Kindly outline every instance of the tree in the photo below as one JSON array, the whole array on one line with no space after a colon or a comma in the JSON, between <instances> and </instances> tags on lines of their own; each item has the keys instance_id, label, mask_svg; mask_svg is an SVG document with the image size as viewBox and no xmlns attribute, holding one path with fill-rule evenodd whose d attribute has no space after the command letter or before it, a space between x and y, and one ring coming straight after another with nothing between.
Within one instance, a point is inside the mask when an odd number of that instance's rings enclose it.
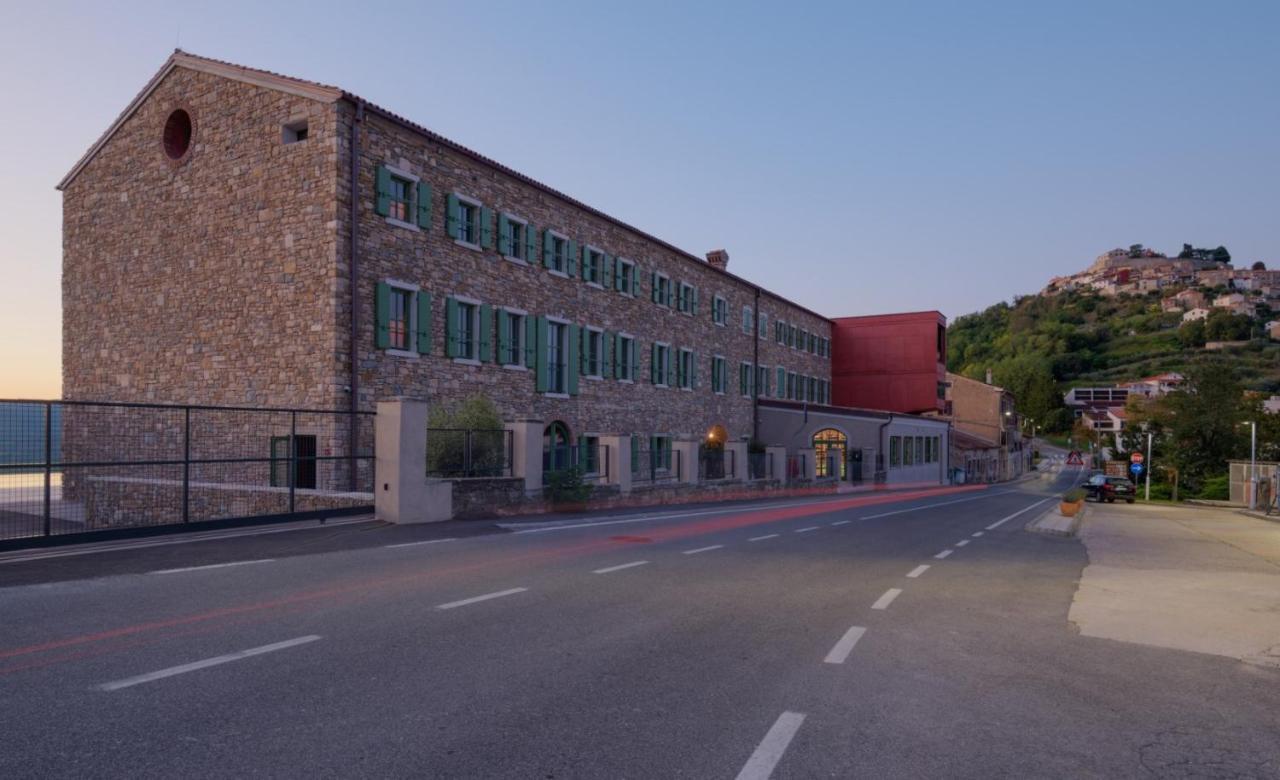
<instances>
[{"instance_id":1,"label":"tree","mask_svg":"<svg viewBox=\"0 0 1280 780\"><path fill-rule=\"evenodd\" d=\"M1255 271L1261 271L1266 270L1266 266L1265 262L1261 261L1256 261L1252 264L1251 269Z\"/></svg>"},{"instance_id":2,"label":"tree","mask_svg":"<svg viewBox=\"0 0 1280 780\"><path fill-rule=\"evenodd\" d=\"M1252 319L1245 315L1236 315L1224 309L1216 309L1209 314L1205 322L1205 338L1210 341L1225 341L1246 340L1250 338L1252 327Z\"/></svg>"},{"instance_id":3,"label":"tree","mask_svg":"<svg viewBox=\"0 0 1280 780\"><path fill-rule=\"evenodd\" d=\"M1039 355L1027 353L1003 360L994 367L993 374L996 383L1012 393L1019 411L1023 416L1032 418L1048 431L1049 422L1060 419L1053 412L1063 407L1062 395L1058 390L1049 361Z\"/></svg>"},{"instance_id":4,"label":"tree","mask_svg":"<svg viewBox=\"0 0 1280 780\"><path fill-rule=\"evenodd\" d=\"M1212 251L1211 256L1212 260L1219 263L1228 264L1231 262L1231 256L1227 249L1223 246L1219 246Z\"/></svg>"},{"instance_id":5,"label":"tree","mask_svg":"<svg viewBox=\"0 0 1280 780\"><path fill-rule=\"evenodd\" d=\"M1227 460L1240 454L1242 436L1240 424L1247 416L1249 409L1240 383L1229 361L1219 358L1199 362L1188 368L1183 389L1169 394L1160 403L1155 415L1166 429L1167 458L1178 470L1184 483L1198 489L1205 478L1225 472Z\"/></svg>"},{"instance_id":6,"label":"tree","mask_svg":"<svg viewBox=\"0 0 1280 780\"><path fill-rule=\"evenodd\" d=\"M505 459L505 436L501 414L489 398L474 394L451 407L433 406L429 412L427 452L428 473L446 476L501 476Z\"/></svg>"},{"instance_id":7,"label":"tree","mask_svg":"<svg viewBox=\"0 0 1280 780\"><path fill-rule=\"evenodd\" d=\"M1206 341L1206 327L1203 320L1195 320L1184 324L1178 329L1177 334L1179 342L1184 348L1198 348L1203 347Z\"/></svg>"}]
</instances>

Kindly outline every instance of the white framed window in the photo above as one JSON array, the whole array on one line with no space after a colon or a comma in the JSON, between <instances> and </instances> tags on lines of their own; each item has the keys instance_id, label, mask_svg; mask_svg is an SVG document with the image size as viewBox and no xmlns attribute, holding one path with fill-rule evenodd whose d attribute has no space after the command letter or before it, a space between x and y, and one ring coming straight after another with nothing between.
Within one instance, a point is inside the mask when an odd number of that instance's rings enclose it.
<instances>
[{"instance_id":1,"label":"white framed window","mask_svg":"<svg viewBox=\"0 0 1280 780\"><path fill-rule=\"evenodd\" d=\"M555 395L567 395L567 382L569 345L568 341L570 329L569 325L566 321L547 318L547 393Z\"/></svg>"},{"instance_id":2,"label":"white framed window","mask_svg":"<svg viewBox=\"0 0 1280 780\"><path fill-rule=\"evenodd\" d=\"M621 258L617 258L614 280L616 290L627 296L634 297L634 292L638 287L636 280L637 269L634 262Z\"/></svg>"},{"instance_id":3,"label":"white framed window","mask_svg":"<svg viewBox=\"0 0 1280 780\"><path fill-rule=\"evenodd\" d=\"M682 348L677 351L676 376L677 383L680 389L692 389L694 385L694 373L695 369L693 352L690 349Z\"/></svg>"},{"instance_id":4,"label":"white framed window","mask_svg":"<svg viewBox=\"0 0 1280 780\"><path fill-rule=\"evenodd\" d=\"M739 367L739 394L744 397L751 397L753 386L754 374L752 365L748 362L742 360Z\"/></svg>"},{"instance_id":5,"label":"white framed window","mask_svg":"<svg viewBox=\"0 0 1280 780\"><path fill-rule=\"evenodd\" d=\"M454 193L457 203L455 214L456 224L456 242L471 248L480 249L480 231L481 202L458 193Z\"/></svg>"},{"instance_id":6,"label":"white framed window","mask_svg":"<svg viewBox=\"0 0 1280 780\"><path fill-rule=\"evenodd\" d=\"M742 308L742 332L747 335L753 334L754 326L754 320L752 308L744 305Z\"/></svg>"},{"instance_id":7,"label":"white framed window","mask_svg":"<svg viewBox=\"0 0 1280 780\"><path fill-rule=\"evenodd\" d=\"M480 328L480 303L472 299L461 298L455 296L456 303L455 314L455 320L452 324L455 343L455 352L454 357L456 361L474 362L478 361L480 356L479 334Z\"/></svg>"},{"instance_id":8,"label":"white framed window","mask_svg":"<svg viewBox=\"0 0 1280 780\"><path fill-rule=\"evenodd\" d=\"M725 394L727 382L726 359L721 355L713 355L711 362L711 374L712 392L719 395Z\"/></svg>"},{"instance_id":9,"label":"white framed window","mask_svg":"<svg viewBox=\"0 0 1280 780\"><path fill-rule=\"evenodd\" d=\"M756 383L754 388L760 397L767 397L769 394L769 387L770 369L766 366L758 366L756 369Z\"/></svg>"},{"instance_id":10,"label":"white framed window","mask_svg":"<svg viewBox=\"0 0 1280 780\"><path fill-rule=\"evenodd\" d=\"M616 368L615 375L621 382L635 382L635 367L637 363L635 348L635 337L625 333L618 333L616 341L615 354Z\"/></svg>"},{"instance_id":11,"label":"white framed window","mask_svg":"<svg viewBox=\"0 0 1280 780\"><path fill-rule=\"evenodd\" d=\"M652 378L655 385L661 387L669 387L671 379L669 373L671 362L671 345L661 342L655 342L652 352Z\"/></svg>"},{"instance_id":12,"label":"white framed window","mask_svg":"<svg viewBox=\"0 0 1280 780\"><path fill-rule=\"evenodd\" d=\"M787 377L787 398L790 400L798 400L797 375L795 372L788 372Z\"/></svg>"},{"instance_id":13,"label":"white framed window","mask_svg":"<svg viewBox=\"0 0 1280 780\"><path fill-rule=\"evenodd\" d=\"M498 360L500 365L511 368L526 369L526 335L527 312L504 307L499 310L498 317L499 336L498 341Z\"/></svg>"},{"instance_id":14,"label":"white framed window","mask_svg":"<svg viewBox=\"0 0 1280 780\"><path fill-rule=\"evenodd\" d=\"M581 275L583 280L589 284L598 287L602 287L604 262L606 257L603 251L591 246L584 246L582 254L582 260Z\"/></svg>"},{"instance_id":15,"label":"white framed window","mask_svg":"<svg viewBox=\"0 0 1280 780\"><path fill-rule=\"evenodd\" d=\"M527 256L530 244L529 227L527 220L503 212L499 217L499 228L498 251L507 260L523 264L527 264L532 259Z\"/></svg>"},{"instance_id":16,"label":"white framed window","mask_svg":"<svg viewBox=\"0 0 1280 780\"><path fill-rule=\"evenodd\" d=\"M769 319L767 314L761 312L758 316L758 338L763 340L768 338L768 329Z\"/></svg>"},{"instance_id":17,"label":"white framed window","mask_svg":"<svg viewBox=\"0 0 1280 780\"><path fill-rule=\"evenodd\" d=\"M553 231L547 231L550 236L551 252L547 264L547 268L551 273L563 276L567 275L569 247L569 241L567 237Z\"/></svg>"},{"instance_id":18,"label":"white framed window","mask_svg":"<svg viewBox=\"0 0 1280 780\"><path fill-rule=\"evenodd\" d=\"M718 294L713 297L713 310L712 312L714 325L725 326L727 321L727 300Z\"/></svg>"},{"instance_id":19,"label":"white framed window","mask_svg":"<svg viewBox=\"0 0 1280 780\"><path fill-rule=\"evenodd\" d=\"M652 282L652 296L653 302L669 307L673 305L672 284L670 279L667 275L660 272L654 272Z\"/></svg>"},{"instance_id":20,"label":"white framed window","mask_svg":"<svg viewBox=\"0 0 1280 780\"><path fill-rule=\"evenodd\" d=\"M603 349L604 335L602 330L592 327L584 327L582 331L582 359L584 371L584 376L588 378L599 379L603 377L604 370L603 361Z\"/></svg>"},{"instance_id":21,"label":"white framed window","mask_svg":"<svg viewBox=\"0 0 1280 780\"><path fill-rule=\"evenodd\" d=\"M383 280L390 290L387 311L387 343L386 350L391 354L416 357L415 347L418 314L416 300L420 288L416 285L390 280Z\"/></svg>"},{"instance_id":22,"label":"white framed window","mask_svg":"<svg viewBox=\"0 0 1280 780\"><path fill-rule=\"evenodd\" d=\"M793 347L803 352L805 348L806 334L805 330L797 327L795 340Z\"/></svg>"},{"instance_id":23,"label":"white framed window","mask_svg":"<svg viewBox=\"0 0 1280 780\"><path fill-rule=\"evenodd\" d=\"M785 322L779 319L775 321L775 341L779 344L785 344L786 325Z\"/></svg>"},{"instance_id":24,"label":"white framed window","mask_svg":"<svg viewBox=\"0 0 1280 780\"><path fill-rule=\"evenodd\" d=\"M678 284L677 293L677 307L680 312L690 315L694 313L696 302L696 290L693 285L682 281Z\"/></svg>"},{"instance_id":25,"label":"white framed window","mask_svg":"<svg viewBox=\"0 0 1280 780\"><path fill-rule=\"evenodd\" d=\"M388 175L386 193L388 197L385 219L388 223L404 228L416 231L420 229L416 223L419 177L405 170L389 165L383 165Z\"/></svg>"}]
</instances>

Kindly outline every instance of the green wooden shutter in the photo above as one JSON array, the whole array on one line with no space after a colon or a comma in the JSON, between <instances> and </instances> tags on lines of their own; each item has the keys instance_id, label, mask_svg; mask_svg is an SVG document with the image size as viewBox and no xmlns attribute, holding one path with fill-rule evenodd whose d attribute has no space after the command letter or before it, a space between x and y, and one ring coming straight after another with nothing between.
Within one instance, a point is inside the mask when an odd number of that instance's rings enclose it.
<instances>
[{"instance_id":1,"label":"green wooden shutter","mask_svg":"<svg viewBox=\"0 0 1280 780\"><path fill-rule=\"evenodd\" d=\"M675 369L674 386L678 388L684 386L686 379L684 375L684 362L681 358L683 354L676 350L671 350L675 352Z\"/></svg>"},{"instance_id":2,"label":"green wooden shutter","mask_svg":"<svg viewBox=\"0 0 1280 780\"><path fill-rule=\"evenodd\" d=\"M479 234L479 245L486 249L494 249L494 243L493 220L494 215L492 210L486 207L480 207L479 212L480 227Z\"/></svg>"},{"instance_id":3,"label":"green wooden shutter","mask_svg":"<svg viewBox=\"0 0 1280 780\"><path fill-rule=\"evenodd\" d=\"M535 387L538 392L546 392L549 386L549 368L547 360L548 324L545 317L538 317L535 321Z\"/></svg>"},{"instance_id":4,"label":"green wooden shutter","mask_svg":"<svg viewBox=\"0 0 1280 780\"><path fill-rule=\"evenodd\" d=\"M631 464L632 472L634 473L640 470L639 458L640 450L640 438L634 434L629 437L630 442Z\"/></svg>"},{"instance_id":5,"label":"green wooden shutter","mask_svg":"<svg viewBox=\"0 0 1280 780\"><path fill-rule=\"evenodd\" d=\"M583 375L588 375L588 362L589 352L588 347L589 333L586 328L577 328L578 354L578 364L580 373Z\"/></svg>"},{"instance_id":6,"label":"green wooden shutter","mask_svg":"<svg viewBox=\"0 0 1280 780\"><path fill-rule=\"evenodd\" d=\"M417 223L420 228L424 230L430 230L431 220L433 193L430 184L424 181L417 182Z\"/></svg>"},{"instance_id":7,"label":"green wooden shutter","mask_svg":"<svg viewBox=\"0 0 1280 780\"><path fill-rule=\"evenodd\" d=\"M492 338L493 310L489 304L482 304L479 308L479 338L478 357L481 362L490 362L493 357L493 342Z\"/></svg>"},{"instance_id":8,"label":"green wooden shutter","mask_svg":"<svg viewBox=\"0 0 1280 780\"><path fill-rule=\"evenodd\" d=\"M566 256L566 267L564 270L567 275L572 277L577 275L577 246L574 240L567 241Z\"/></svg>"},{"instance_id":9,"label":"green wooden shutter","mask_svg":"<svg viewBox=\"0 0 1280 780\"><path fill-rule=\"evenodd\" d=\"M391 286L384 282L379 282L376 287L375 304L375 344L378 349L387 349L390 344L389 329Z\"/></svg>"},{"instance_id":10,"label":"green wooden shutter","mask_svg":"<svg viewBox=\"0 0 1280 780\"><path fill-rule=\"evenodd\" d=\"M664 374L668 379L668 384L670 384L671 370L671 363L673 356L673 349L669 346L664 353Z\"/></svg>"},{"instance_id":11,"label":"green wooden shutter","mask_svg":"<svg viewBox=\"0 0 1280 780\"><path fill-rule=\"evenodd\" d=\"M581 248L581 254L580 275L583 280L588 280L592 274L593 258L591 251L585 244Z\"/></svg>"},{"instance_id":12,"label":"green wooden shutter","mask_svg":"<svg viewBox=\"0 0 1280 780\"><path fill-rule=\"evenodd\" d=\"M613 334L606 331L601 336L600 375L603 377L608 377L614 374L613 361Z\"/></svg>"},{"instance_id":13,"label":"green wooden shutter","mask_svg":"<svg viewBox=\"0 0 1280 780\"><path fill-rule=\"evenodd\" d=\"M690 376L686 377L686 383L689 388L696 388L698 381L697 360L695 352L689 352L688 368Z\"/></svg>"},{"instance_id":14,"label":"green wooden shutter","mask_svg":"<svg viewBox=\"0 0 1280 780\"><path fill-rule=\"evenodd\" d=\"M670 308L674 306L674 285L669 279L666 289L666 298L665 305Z\"/></svg>"},{"instance_id":15,"label":"green wooden shutter","mask_svg":"<svg viewBox=\"0 0 1280 780\"><path fill-rule=\"evenodd\" d=\"M631 282L631 293L633 297L638 298L640 289L639 278L640 269L638 265L632 267Z\"/></svg>"},{"instance_id":16,"label":"green wooden shutter","mask_svg":"<svg viewBox=\"0 0 1280 780\"><path fill-rule=\"evenodd\" d=\"M548 268L554 267L554 237L550 229L544 229L543 234L543 265Z\"/></svg>"},{"instance_id":17,"label":"green wooden shutter","mask_svg":"<svg viewBox=\"0 0 1280 780\"><path fill-rule=\"evenodd\" d=\"M497 315L498 319L497 326L498 341L497 348L498 356L496 362L501 365L507 364L510 347L513 335L518 338L518 334L511 333L511 319L504 310L499 309Z\"/></svg>"},{"instance_id":18,"label":"green wooden shutter","mask_svg":"<svg viewBox=\"0 0 1280 780\"><path fill-rule=\"evenodd\" d=\"M532 224L526 224L524 231L525 247L525 259L532 265L538 264L537 241L537 232Z\"/></svg>"},{"instance_id":19,"label":"green wooden shutter","mask_svg":"<svg viewBox=\"0 0 1280 780\"><path fill-rule=\"evenodd\" d=\"M658 345L655 343L651 345L651 384L657 384L658 380L658 371L659 367L658 360L658 356L659 352Z\"/></svg>"},{"instance_id":20,"label":"green wooden shutter","mask_svg":"<svg viewBox=\"0 0 1280 780\"><path fill-rule=\"evenodd\" d=\"M622 291L624 285L623 264L620 259L615 257L613 260L613 269L614 289L617 291Z\"/></svg>"},{"instance_id":21,"label":"green wooden shutter","mask_svg":"<svg viewBox=\"0 0 1280 780\"><path fill-rule=\"evenodd\" d=\"M506 214L500 213L498 217L498 250L499 254L508 256L512 255L512 234L511 223Z\"/></svg>"},{"instance_id":22,"label":"green wooden shutter","mask_svg":"<svg viewBox=\"0 0 1280 780\"><path fill-rule=\"evenodd\" d=\"M379 165L376 170L375 181L375 212L381 216L389 216L390 202L391 174L387 167Z\"/></svg>"},{"instance_id":23,"label":"green wooden shutter","mask_svg":"<svg viewBox=\"0 0 1280 780\"><path fill-rule=\"evenodd\" d=\"M658 275L656 271L651 272L651 298L652 302L657 303L659 302L659 292Z\"/></svg>"},{"instance_id":24,"label":"green wooden shutter","mask_svg":"<svg viewBox=\"0 0 1280 780\"><path fill-rule=\"evenodd\" d=\"M433 335L432 320L432 294L421 290L417 295L417 318L416 345L418 354L430 354L432 350L432 339Z\"/></svg>"},{"instance_id":25,"label":"green wooden shutter","mask_svg":"<svg viewBox=\"0 0 1280 780\"><path fill-rule=\"evenodd\" d=\"M632 381L639 382L639 368L640 362L638 348L638 342L633 339L632 343L631 356L630 376Z\"/></svg>"},{"instance_id":26,"label":"green wooden shutter","mask_svg":"<svg viewBox=\"0 0 1280 780\"><path fill-rule=\"evenodd\" d=\"M450 193L447 197L446 232L449 237L457 240L460 236L460 203L456 194Z\"/></svg>"},{"instance_id":27,"label":"green wooden shutter","mask_svg":"<svg viewBox=\"0 0 1280 780\"><path fill-rule=\"evenodd\" d=\"M605 289L609 289L613 287L614 266L614 259L611 255L605 254L602 257L602 266L600 270L599 280L601 284Z\"/></svg>"},{"instance_id":28,"label":"green wooden shutter","mask_svg":"<svg viewBox=\"0 0 1280 780\"><path fill-rule=\"evenodd\" d=\"M459 309L458 300L449 296L446 300L446 356L452 358L459 357L459 338L458 325Z\"/></svg>"},{"instance_id":29,"label":"green wooden shutter","mask_svg":"<svg viewBox=\"0 0 1280 780\"><path fill-rule=\"evenodd\" d=\"M776 385L775 392L777 397L781 398L785 396L786 376L785 368L779 367L776 370Z\"/></svg>"},{"instance_id":30,"label":"green wooden shutter","mask_svg":"<svg viewBox=\"0 0 1280 780\"><path fill-rule=\"evenodd\" d=\"M622 363L621 359L622 355L621 342L622 336L619 334L613 334L612 338L613 344L613 350L612 377L615 379L620 379L622 375Z\"/></svg>"},{"instance_id":31,"label":"green wooden shutter","mask_svg":"<svg viewBox=\"0 0 1280 780\"><path fill-rule=\"evenodd\" d=\"M566 390L568 395L575 397L578 393L578 383L580 371L580 344L582 329L576 325L568 325L568 353L566 363Z\"/></svg>"},{"instance_id":32,"label":"green wooden shutter","mask_svg":"<svg viewBox=\"0 0 1280 780\"><path fill-rule=\"evenodd\" d=\"M690 313L696 316L698 312L699 296L698 287L692 287L691 290L692 298L690 310Z\"/></svg>"},{"instance_id":33,"label":"green wooden shutter","mask_svg":"<svg viewBox=\"0 0 1280 780\"><path fill-rule=\"evenodd\" d=\"M530 316L525 316L525 324L524 363L527 368L537 369L537 318Z\"/></svg>"}]
</instances>

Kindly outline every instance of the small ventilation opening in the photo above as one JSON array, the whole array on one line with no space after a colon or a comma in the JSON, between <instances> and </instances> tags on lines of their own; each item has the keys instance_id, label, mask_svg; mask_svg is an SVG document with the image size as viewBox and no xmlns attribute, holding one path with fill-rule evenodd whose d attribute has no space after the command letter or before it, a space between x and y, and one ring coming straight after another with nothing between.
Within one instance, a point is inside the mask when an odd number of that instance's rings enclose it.
<instances>
[{"instance_id":1,"label":"small ventilation opening","mask_svg":"<svg viewBox=\"0 0 1280 780\"><path fill-rule=\"evenodd\" d=\"M304 141L308 138L308 124L306 120L295 121L282 126L282 131L283 143L287 145Z\"/></svg>"},{"instance_id":2,"label":"small ventilation opening","mask_svg":"<svg viewBox=\"0 0 1280 780\"><path fill-rule=\"evenodd\" d=\"M191 118L185 110L177 109L170 114L165 124L163 132L163 144L166 155L171 159L176 160L181 159L189 150L192 137L192 125Z\"/></svg>"}]
</instances>

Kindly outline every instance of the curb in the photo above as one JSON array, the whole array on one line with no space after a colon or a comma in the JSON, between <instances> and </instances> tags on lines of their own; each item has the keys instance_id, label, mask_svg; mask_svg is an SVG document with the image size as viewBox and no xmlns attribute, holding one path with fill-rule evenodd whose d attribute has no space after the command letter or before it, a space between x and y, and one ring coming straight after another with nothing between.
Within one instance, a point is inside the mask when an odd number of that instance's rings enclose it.
<instances>
[{"instance_id":1,"label":"curb","mask_svg":"<svg viewBox=\"0 0 1280 780\"><path fill-rule=\"evenodd\" d=\"M1052 507L1025 525L1024 530L1034 533L1062 538L1072 538L1077 536L1083 519L1088 511L1088 506L1084 506L1072 517L1068 518L1060 514L1056 507Z\"/></svg>"}]
</instances>

